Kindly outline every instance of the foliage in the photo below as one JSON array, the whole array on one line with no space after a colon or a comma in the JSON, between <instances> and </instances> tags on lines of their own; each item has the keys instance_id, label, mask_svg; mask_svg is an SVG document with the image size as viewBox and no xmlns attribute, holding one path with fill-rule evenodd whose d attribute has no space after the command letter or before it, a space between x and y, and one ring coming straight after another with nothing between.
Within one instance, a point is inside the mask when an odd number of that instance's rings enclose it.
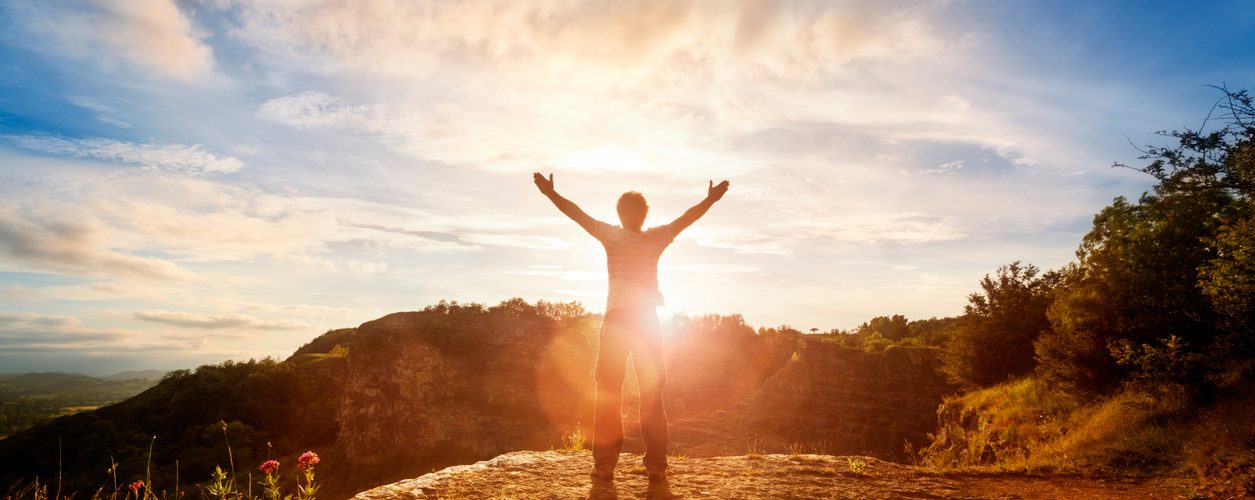
<instances>
[{"instance_id":1,"label":"foliage","mask_svg":"<svg viewBox=\"0 0 1255 500\"><path fill-rule=\"evenodd\" d=\"M1219 326L1221 330L1211 351L1228 354L1222 358L1230 363L1219 375L1240 378L1249 373L1251 360L1255 355L1255 338L1251 334L1255 329L1255 210L1252 206L1253 201L1248 199L1241 210L1246 216L1220 226L1218 234L1209 242L1216 247L1216 256L1200 269L1200 286L1219 316ZM1255 145L1249 145L1246 149L1249 154L1255 155ZM1255 160L1247 159L1248 164L1255 165Z\"/></svg>"},{"instance_id":2,"label":"foliage","mask_svg":"<svg viewBox=\"0 0 1255 500\"><path fill-rule=\"evenodd\" d=\"M918 346L941 346L947 343L958 323L958 318L953 317L939 318L935 317L921 320L908 320L905 316L896 314L891 316L877 316L861 324L850 332L835 329L825 333L812 333L809 338L835 342L844 346L863 350L869 352L882 352L889 347L897 345ZM817 332L818 328L811 331Z\"/></svg>"},{"instance_id":3,"label":"foliage","mask_svg":"<svg viewBox=\"0 0 1255 500\"><path fill-rule=\"evenodd\" d=\"M919 451L921 464L937 467L989 467L1003 470L1108 473L1145 473L1172 465L1180 454L1181 440L1174 434L1184 408L1180 400L1158 398L1142 392L1128 391L1103 400L1086 402L1038 377L1028 377L946 399L939 411L939 428L930 445Z\"/></svg>"},{"instance_id":4,"label":"foliage","mask_svg":"<svg viewBox=\"0 0 1255 500\"><path fill-rule=\"evenodd\" d=\"M846 457L847 467L851 473L860 475L864 473L867 465L866 461L858 457Z\"/></svg>"},{"instance_id":5,"label":"foliage","mask_svg":"<svg viewBox=\"0 0 1255 500\"><path fill-rule=\"evenodd\" d=\"M1048 313L1052 328L1037 342L1036 351L1042 374L1055 382L1086 393L1110 393L1122 381L1157 390L1184 390L1203 397L1213 388L1240 379L1250 366L1255 349L1250 335L1255 268L1252 258L1251 188L1255 187L1255 111L1246 92L1221 89L1225 94L1218 108L1227 113L1226 123L1217 130L1160 132L1176 141L1175 146L1147 147L1142 158L1152 161L1138 170L1156 177L1158 184L1135 203L1119 197L1095 217L1093 228L1080 243L1076 272Z\"/></svg>"},{"instance_id":6,"label":"foliage","mask_svg":"<svg viewBox=\"0 0 1255 500\"><path fill-rule=\"evenodd\" d=\"M878 316L858 326L855 330L857 334L868 335L875 333L892 342L900 341L911 334L907 319L904 315L894 315L889 317L883 316Z\"/></svg>"},{"instance_id":7,"label":"foliage","mask_svg":"<svg viewBox=\"0 0 1255 500\"><path fill-rule=\"evenodd\" d=\"M157 386L129 400L93 411L69 416L0 441L0 460L11 465L0 471L0 484L13 484L22 478L51 477L58 469L58 459L67 466L64 488L70 491L93 491L109 478L99 475L109 469L131 472L119 479L127 483L144 478L147 447L139 445L155 435L160 437L151 456L153 476L183 478L207 477L224 456L220 421L228 426L237 461L252 462L265 455L269 441L282 453L300 446L331 446L334 442L338 426L332 416L338 401L339 378L320 367L302 369L270 359L202 366L194 371L181 370L168 374ZM111 455L120 459L117 466L111 466Z\"/></svg>"},{"instance_id":8,"label":"foliage","mask_svg":"<svg viewBox=\"0 0 1255 500\"><path fill-rule=\"evenodd\" d=\"M969 295L969 302L952 333L942 357L943 370L952 381L969 388L988 386L1031 373L1034 367L1033 341L1050 326L1045 314L1066 274L1060 271L1041 273L1034 265L1023 266L1017 261L998 269L996 278L986 275L980 282L982 292Z\"/></svg>"}]
</instances>

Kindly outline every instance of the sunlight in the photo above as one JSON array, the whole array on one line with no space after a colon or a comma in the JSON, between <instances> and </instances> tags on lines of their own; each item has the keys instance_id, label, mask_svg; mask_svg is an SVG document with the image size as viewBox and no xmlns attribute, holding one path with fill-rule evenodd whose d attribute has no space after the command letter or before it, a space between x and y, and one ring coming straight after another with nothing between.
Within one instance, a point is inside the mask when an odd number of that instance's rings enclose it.
<instances>
[{"instance_id":1,"label":"sunlight","mask_svg":"<svg viewBox=\"0 0 1255 500\"><path fill-rule=\"evenodd\" d=\"M661 323L665 324L672 321L676 316L684 314L683 312L672 308L668 306L664 305L657 308L657 312ZM664 336L668 335L671 330L664 328L663 331Z\"/></svg>"},{"instance_id":2,"label":"sunlight","mask_svg":"<svg viewBox=\"0 0 1255 500\"><path fill-rule=\"evenodd\" d=\"M638 150L631 148L612 146L603 146L603 147L575 150L564 155L559 156L555 163L559 167L571 170L585 170L590 168L614 172L636 172L649 169L650 161Z\"/></svg>"}]
</instances>

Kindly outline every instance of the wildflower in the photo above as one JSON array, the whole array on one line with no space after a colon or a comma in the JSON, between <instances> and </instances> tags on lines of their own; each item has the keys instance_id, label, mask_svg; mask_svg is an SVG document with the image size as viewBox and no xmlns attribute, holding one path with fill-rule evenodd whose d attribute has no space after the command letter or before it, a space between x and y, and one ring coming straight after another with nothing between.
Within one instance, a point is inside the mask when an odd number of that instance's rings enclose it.
<instances>
[{"instance_id":1,"label":"wildflower","mask_svg":"<svg viewBox=\"0 0 1255 500\"><path fill-rule=\"evenodd\" d=\"M136 492L145 486L144 482L141 480L129 483L129 490L132 492Z\"/></svg>"},{"instance_id":2,"label":"wildflower","mask_svg":"<svg viewBox=\"0 0 1255 500\"><path fill-rule=\"evenodd\" d=\"M259 468L264 474L269 475L274 473L279 468L280 464L277 460L267 460L260 465Z\"/></svg>"},{"instance_id":3,"label":"wildflower","mask_svg":"<svg viewBox=\"0 0 1255 500\"><path fill-rule=\"evenodd\" d=\"M304 470L320 462L319 456L315 453L311 451L307 451L300 456L298 460L298 469Z\"/></svg>"}]
</instances>

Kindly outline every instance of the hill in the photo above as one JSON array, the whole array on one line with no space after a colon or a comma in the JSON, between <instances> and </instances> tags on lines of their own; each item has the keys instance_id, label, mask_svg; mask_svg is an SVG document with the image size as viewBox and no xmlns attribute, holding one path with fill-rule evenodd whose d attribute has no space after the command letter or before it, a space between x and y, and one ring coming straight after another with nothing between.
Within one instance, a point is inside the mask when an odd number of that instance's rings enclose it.
<instances>
[{"instance_id":1,"label":"hill","mask_svg":"<svg viewBox=\"0 0 1255 500\"><path fill-rule=\"evenodd\" d=\"M51 420L57 417L90 410L131 397L156 384L158 377L152 378L148 372L134 372L135 376L100 378L70 373L39 373L7 374L0 378L0 438Z\"/></svg>"},{"instance_id":2,"label":"hill","mask_svg":"<svg viewBox=\"0 0 1255 500\"><path fill-rule=\"evenodd\" d=\"M563 435L588 424L588 391L599 317L573 304L528 303L515 299L491 307L443 303L418 311L392 314L353 328L328 331L281 361L270 359L223 363L169 373L155 386L130 399L89 412L68 416L0 441L0 461L12 465L0 471L0 486L33 477L53 477L62 462L67 491L92 491L110 481L111 458L117 460L118 481L137 481L145 469L151 444L153 477L182 478L184 489L206 479L214 467L232 461L243 471L270 457L290 464L296 455L312 448L322 455L323 494L333 497L450 465L485 459L516 449L543 449L559 445ZM669 382L669 401L677 419L724 409L752 393L794 355L800 334L793 331L749 328L739 316L711 316L672 323L666 345L669 357L697 370L677 367ZM743 368L731 376L708 368L734 365Z\"/></svg>"},{"instance_id":3,"label":"hill","mask_svg":"<svg viewBox=\"0 0 1255 500\"><path fill-rule=\"evenodd\" d=\"M167 372L160 370L130 370L116 373L111 375L100 377L105 380L115 381L119 381L139 379L157 381L164 377Z\"/></svg>"}]
</instances>

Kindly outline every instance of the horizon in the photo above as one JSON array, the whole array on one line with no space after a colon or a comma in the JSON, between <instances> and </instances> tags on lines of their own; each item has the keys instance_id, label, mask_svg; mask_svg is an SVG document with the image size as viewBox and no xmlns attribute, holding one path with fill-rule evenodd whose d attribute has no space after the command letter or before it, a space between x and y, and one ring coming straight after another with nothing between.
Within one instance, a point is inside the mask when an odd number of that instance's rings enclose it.
<instances>
[{"instance_id":1,"label":"horizon","mask_svg":"<svg viewBox=\"0 0 1255 500\"><path fill-rule=\"evenodd\" d=\"M1207 86L1255 87L1255 5L1238 1L1196 4L1015 2L748 2L736 4L643 2L371 4L151 0L148 4L0 1L0 363L6 371L102 373L186 368L233 359L283 357L321 333L447 300L492 305L511 298L579 303L599 314L607 294L604 255L598 244L536 192L531 172L554 173L557 190L599 219L615 225L614 202L623 191L642 191L652 207L645 226L667 223L704 196L708 180L732 182L727 195L663 254L658 273L668 315L740 314L754 327L849 329L876 316L901 314L912 320L959 315L981 277L1015 260L1049 269L1067 265L1096 213L1118 196L1137 198L1155 179L1112 163L1140 165L1138 145L1167 143L1154 131L1201 127L1220 93Z\"/></svg>"}]
</instances>

